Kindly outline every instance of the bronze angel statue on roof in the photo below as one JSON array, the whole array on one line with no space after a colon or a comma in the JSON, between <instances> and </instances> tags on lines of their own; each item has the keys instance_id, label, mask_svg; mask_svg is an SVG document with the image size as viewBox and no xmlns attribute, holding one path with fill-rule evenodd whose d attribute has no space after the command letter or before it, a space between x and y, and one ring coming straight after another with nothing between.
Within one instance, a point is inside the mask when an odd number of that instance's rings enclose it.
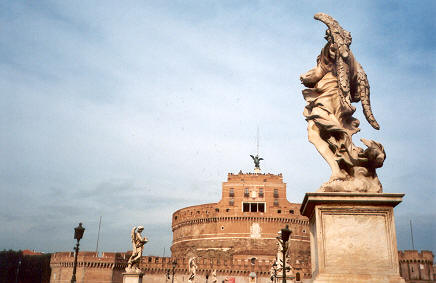
<instances>
[{"instance_id":1,"label":"bronze angel statue on roof","mask_svg":"<svg viewBox=\"0 0 436 283\"><path fill-rule=\"evenodd\" d=\"M370 102L370 90L367 77L362 67L354 57L350 49L352 39L351 34L340 26L338 22L328 15L323 13L317 13L314 18L324 23L328 27L325 38L327 42L317 59L317 66L300 76L301 83L309 88L303 90L303 96L307 103L303 113L308 123L308 138L327 162L333 171L330 180L321 187L319 191L382 192L382 187L375 172L376 168L382 167L386 155L383 147L380 143L370 140L360 139L368 148L364 150L352 143L352 135L359 131L359 120L352 116L356 109L351 103L361 101L363 112L366 119L373 128L378 130L380 128L372 112Z\"/></svg>"},{"instance_id":2,"label":"bronze angel statue on roof","mask_svg":"<svg viewBox=\"0 0 436 283\"><path fill-rule=\"evenodd\" d=\"M253 160L253 161L255 165L255 169L259 169L260 171L260 161L265 159L262 158L258 156L260 155L256 154L256 156L250 155Z\"/></svg>"}]
</instances>

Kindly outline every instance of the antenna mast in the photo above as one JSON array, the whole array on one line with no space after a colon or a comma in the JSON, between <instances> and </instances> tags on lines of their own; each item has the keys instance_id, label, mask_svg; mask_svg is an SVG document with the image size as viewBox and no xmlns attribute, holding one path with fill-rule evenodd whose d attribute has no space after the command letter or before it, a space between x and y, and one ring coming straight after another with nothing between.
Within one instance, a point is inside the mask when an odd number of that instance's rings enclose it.
<instances>
[{"instance_id":1,"label":"antenna mast","mask_svg":"<svg viewBox=\"0 0 436 283\"><path fill-rule=\"evenodd\" d=\"M412 225L412 221L410 218L410 227L411 237L412 249L415 250L414 242L413 233Z\"/></svg>"},{"instance_id":2,"label":"antenna mast","mask_svg":"<svg viewBox=\"0 0 436 283\"><path fill-rule=\"evenodd\" d=\"M257 157L259 154L259 126L257 126Z\"/></svg>"},{"instance_id":3,"label":"antenna mast","mask_svg":"<svg viewBox=\"0 0 436 283\"><path fill-rule=\"evenodd\" d=\"M260 165L260 161L264 159L260 157L259 156L259 126L257 126L257 152L256 156L250 155L254 162L255 166L254 170L256 174L257 173L261 173Z\"/></svg>"},{"instance_id":4,"label":"antenna mast","mask_svg":"<svg viewBox=\"0 0 436 283\"><path fill-rule=\"evenodd\" d=\"M97 239L96 248L96 254L98 257L98 252L99 240L100 234L101 224L102 216L100 216L99 221L98 235Z\"/></svg>"}]
</instances>

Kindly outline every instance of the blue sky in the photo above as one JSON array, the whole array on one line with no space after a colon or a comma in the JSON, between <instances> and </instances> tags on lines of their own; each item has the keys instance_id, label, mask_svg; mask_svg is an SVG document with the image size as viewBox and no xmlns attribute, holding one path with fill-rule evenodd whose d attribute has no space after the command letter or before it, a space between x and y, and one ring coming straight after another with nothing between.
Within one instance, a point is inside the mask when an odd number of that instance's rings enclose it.
<instances>
[{"instance_id":1,"label":"blue sky","mask_svg":"<svg viewBox=\"0 0 436 283\"><path fill-rule=\"evenodd\" d=\"M435 3L431 1L125 1L0 1L0 131L0 226L0 249L34 249L48 252L70 250L73 245L73 229L80 220L87 229L81 246L86 250L95 250L99 216L103 215L100 248L106 251L124 251L130 249L129 232L132 225L143 224L150 241L143 254L167 255L171 241L171 213L185 206L218 201L228 172L249 171L253 170L250 155L256 152L256 128L260 127L260 148L264 172L283 173L290 202L301 202L305 192L313 192L330 177L330 169L307 139L306 124L302 113L305 104L298 76L312 67L324 43L325 25L313 19L314 13L325 12L336 18L354 36L351 49L367 73L371 87L372 108L382 130L377 131L368 126L357 104L356 117L360 119L362 131L354 137L355 144L362 137L377 140L384 145L387 155L384 167L377 171L386 193L406 193L404 202L395 209L399 249L411 249L409 220L413 221L415 248L436 251L435 166L435 53Z\"/></svg>"}]
</instances>

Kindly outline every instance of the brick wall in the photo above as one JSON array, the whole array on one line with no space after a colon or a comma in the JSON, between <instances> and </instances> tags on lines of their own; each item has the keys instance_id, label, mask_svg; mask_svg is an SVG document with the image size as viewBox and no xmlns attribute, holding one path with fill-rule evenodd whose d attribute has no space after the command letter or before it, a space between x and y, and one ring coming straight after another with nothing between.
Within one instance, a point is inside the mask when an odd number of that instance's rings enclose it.
<instances>
[{"instance_id":1,"label":"brick wall","mask_svg":"<svg viewBox=\"0 0 436 283\"><path fill-rule=\"evenodd\" d=\"M424 251L419 252L416 250L406 250L404 251L399 251L398 255L399 257L400 271L400 275L408 282L412 283L435 282L433 271L433 261L434 257L432 252L423 250Z\"/></svg>"},{"instance_id":2,"label":"brick wall","mask_svg":"<svg viewBox=\"0 0 436 283\"><path fill-rule=\"evenodd\" d=\"M77 263L76 278L78 283L122 283L122 273L126 265L128 257L125 253L112 253L104 252L101 256L97 256L95 252L90 252L84 251L79 253ZM51 271L50 283L61 283L70 282L72 275L74 260L74 252L59 252L52 255L50 263Z\"/></svg>"}]
</instances>

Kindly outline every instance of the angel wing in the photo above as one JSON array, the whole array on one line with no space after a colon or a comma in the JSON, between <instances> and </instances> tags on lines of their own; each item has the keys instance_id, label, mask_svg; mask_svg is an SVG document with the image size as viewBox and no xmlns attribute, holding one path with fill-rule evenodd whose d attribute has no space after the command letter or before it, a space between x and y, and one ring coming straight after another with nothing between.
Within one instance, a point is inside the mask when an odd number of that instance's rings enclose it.
<instances>
[{"instance_id":1,"label":"angel wing","mask_svg":"<svg viewBox=\"0 0 436 283\"><path fill-rule=\"evenodd\" d=\"M362 67L358 62L357 65L357 69L356 67L357 77L357 93L358 97L361 102L364 115L369 124L375 129L379 130L381 128L380 127L375 118L372 112L370 101L370 88L366 73L364 71Z\"/></svg>"},{"instance_id":2,"label":"angel wing","mask_svg":"<svg viewBox=\"0 0 436 283\"><path fill-rule=\"evenodd\" d=\"M370 89L366 74L360 64L356 61L354 66L356 74L356 88L352 90L350 86L350 60L353 56L349 48L351 44L352 38L350 33L341 27L337 21L329 15L322 13L316 13L314 18L326 24L329 30L329 39L330 43L335 45L336 49L336 60L338 81L341 92L340 94L342 101L352 109L350 102L356 102L361 101L364 115L369 124L374 128L378 130L380 127L373 115L370 103Z\"/></svg>"},{"instance_id":3,"label":"angel wing","mask_svg":"<svg viewBox=\"0 0 436 283\"><path fill-rule=\"evenodd\" d=\"M260 158L258 159L259 161L264 160L263 158Z\"/></svg>"},{"instance_id":4,"label":"angel wing","mask_svg":"<svg viewBox=\"0 0 436 283\"><path fill-rule=\"evenodd\" d=\"M253 160L255 160L255 157L252 155L250 155Z\"/></svg>"},{"instance_id":5,"label":"angel wing","mask_svg":"<svg viewBox=\"0 0 436 283\"><path fill-rule=\"evenodd\" d=\"M132 242L133 246L134 246L133 250L135 250L136 244L136 227L137 226L133 227L131 233L130 231L130 235Z\"/></svg>"}]
</instances>

